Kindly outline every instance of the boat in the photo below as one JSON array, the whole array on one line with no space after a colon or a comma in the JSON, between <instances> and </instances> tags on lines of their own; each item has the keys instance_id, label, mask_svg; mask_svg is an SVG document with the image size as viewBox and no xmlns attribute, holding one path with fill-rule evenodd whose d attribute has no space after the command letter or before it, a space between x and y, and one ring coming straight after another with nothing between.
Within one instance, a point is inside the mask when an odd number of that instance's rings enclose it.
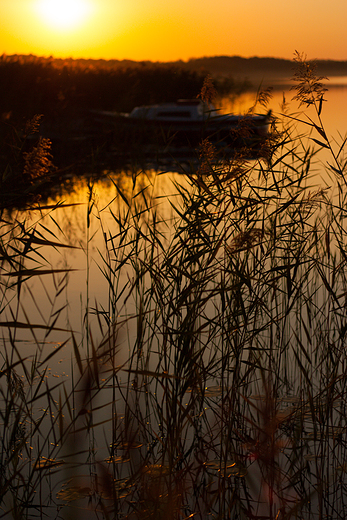
<instances>
[{"instance_id":1,"label":"boat","mask_svg":"<svg viewBox=\"0 0 347 520\"><path fill-rule=\"evenodd\" d=\"M174 102L135 107L131 112L126 114L108 111L93 111L96 125L104 124L113 125L114 130L118 130L118 137L134 143L161 147L165 146L172 149L195 148L207 137L214 145L220 147L236 148L244 146L256 146L268 135L271 118L271 111L265 114L236 115L232 114L223 114L212 105L205 103L198 99L188 100L182 99Z\"/></svg>"}]
</instances>

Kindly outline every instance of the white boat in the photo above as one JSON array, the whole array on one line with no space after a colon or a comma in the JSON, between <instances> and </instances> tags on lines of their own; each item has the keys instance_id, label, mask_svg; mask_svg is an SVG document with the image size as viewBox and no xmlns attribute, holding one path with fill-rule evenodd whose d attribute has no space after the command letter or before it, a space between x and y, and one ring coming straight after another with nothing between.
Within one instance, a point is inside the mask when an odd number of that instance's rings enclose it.
<instances>
[{"instance_id":1,"label":"white boat","mask_svg":"<svg viewBox=\"0 0 347 520\"><path fill-rule=\"evenodd\" d=\"M123 136L129 134L134 142L167 145L178 147L198 146L206 137L216 145L236 148L245 145L255 145L268 134L271 116L271 111L262 115L244 115L222 114L211 105L197 99L193 100L179 100L175 102L136 107L128 114L105 111L93 111L99 123L107 121L112 123L115 129L120 130Z\"/></svg>"}]
</instances>

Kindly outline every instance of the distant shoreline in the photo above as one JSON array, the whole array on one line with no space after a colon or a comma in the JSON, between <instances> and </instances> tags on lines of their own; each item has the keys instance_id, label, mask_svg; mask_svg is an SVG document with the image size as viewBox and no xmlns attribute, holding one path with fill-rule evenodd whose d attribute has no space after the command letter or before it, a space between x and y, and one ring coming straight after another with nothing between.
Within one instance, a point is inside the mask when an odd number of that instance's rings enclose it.
<instances>
[{"instance_id":1,"label":"distant shoreline","mask_svg":"<svg viewBox=\"0 0 347 520\"><path fill-rule=\"evenodd\" d=\"M279 88L283 86L292 85L296 64L293 60L274 58L260 57L244 58L237 56L216 56L216 57L192 59L182 65L186 68L197 71L203 68L210 72L212 76L219 77L231 77L236 81L242 81L247 80L257 87L260 85L265 88L271 86ZM316 66L316 72L318 76L326 77L328 79L327 84L334 85L333 78L347 77L347 61L325 60L312 60Z\"/></svg>"},{"instance_id":2,"label":"distant shoreline","mask_svg":"<svg viewBox=\"0 0 347 520\"><path fill-rule=\"evenodd\" d=\"M187 61L165 62L138 62L126 60L79 60L27 55L1 56L0 57L0 97L2 101L2 109L0 117L4 121L15 120L19 126L24 118L29 119L38 114L44 114L46 127L55 128L59 134L64 131L79 132L72 122L82 121L81 114L93 110L102 110L120 112L129 112L136 106L171 101L183 98L188 99L195 98L201 90L207 74L211 75L219 97L238 96L246 92L254 93L258 89L288 90L293 84L293 78L297 64L292 60L273 58L249 58L222 56L195 58ZM347 61L316 61L316 76L328 77L330 81L322 80L328 88L338 84L342 86L347 84Z\"/></svg>"},{"instance_id":3,"label":"distant shoreline","mask_svg":"<svg viewBox=\"0 0 347 520\"><path fill-rule=\"evenodd\" d=\"M236 81L248 81L255 85L261 84L265 87L271 84L276 87L291 84L295 68L295 61L286 59L266 57L256 57L246 58L239 56L221 56L192 58L186 61L181 60L164 62L154 61L149 61L90 59L82 59L45 57L30 55L16 55L8 56L4 55L0 59L6 59L28 61L38 60L53 62L58 66L75 64L83 68L87 68L96 65L101 68L110 69L159 66L173 66L192 71L209 73L214 77L227 77L232 78ZM329 60L312 60L316 65L316 72L318 76L324 76L328 79L347 76L347 61ZM334 85L333 81L329 81L330 85Z\"/></svg>"}]
</instances>

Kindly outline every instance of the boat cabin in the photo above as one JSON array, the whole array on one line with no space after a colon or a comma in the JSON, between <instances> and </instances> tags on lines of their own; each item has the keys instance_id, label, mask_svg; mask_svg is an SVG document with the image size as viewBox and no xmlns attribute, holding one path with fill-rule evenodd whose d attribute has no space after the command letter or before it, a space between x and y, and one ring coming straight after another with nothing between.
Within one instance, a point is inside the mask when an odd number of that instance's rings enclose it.
<instances>
[{"instance_id":1,"label":"boat cabin","mask_svg":"<svg viewBox=\"0 0 347 520\"><path fill-rule=\"evenodd\" d=\"M135 119L142 119L159 121L170 121L174 122L191 121L203 121L215 114L216 110L213 106L205 103L199 100L180 100L176 102L159 104L155 105L135 107L129 115L130 118Z\"/></svg>"}]
</instances>

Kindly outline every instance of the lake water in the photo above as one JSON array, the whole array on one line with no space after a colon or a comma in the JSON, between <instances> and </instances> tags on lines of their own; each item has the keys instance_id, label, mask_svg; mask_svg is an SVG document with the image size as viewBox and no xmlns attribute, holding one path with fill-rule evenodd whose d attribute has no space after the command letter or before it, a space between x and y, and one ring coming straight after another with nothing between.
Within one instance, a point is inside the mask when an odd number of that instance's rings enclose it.
<instances>
[{"instance_id":1,"label":"lake water","mask_svg":"<svg viewBox=\"0 0 347 520\"><path fill-rule=\"evenodd\" d=\"M43 362L45 358L59 349L59 355L51 357L47 365L47 375L50 381L66 381L67 389L72 376L71 360L74 351L71 341L64 345L71 335L69 331L73 330L78 345L83 345L82 357L92 350L92 340L97 346L108 328L106 319L100 323L93 310L104 311L106 316L128 321L128 328L118 336L117 366L125 363L129 354L129 336L137 325L131 319L135 304L120 298L116 309L109 309L110 285L106 278L110 275L107 266L110 261L113 265L122 260L114 254L110 260L109 253L112 241L117 246L119 240L116 219L127 212L127 205L117 189L115 183L129 201L137 193L138 208L145 206L141 192L145 190L152 205L156 206L160 218L165 224L165 234L170 237L174 215L169 199L175 205L181 205L174 182L190 187L185 176L172 168L164 173L151 169L144 172L109 172L106 177L93 181L83 178L74 178L62 188L59 196L47 202L52 205L62 202L62 206L54 210L31 211L30 215L17 214L19 220L26 217L36 234L57 243L56 247L43 245L25 267L29 269L37 267L55 270L54 274L47 273L41 276L34 276L22 284L19 306L17 300L17 289L9 289L4 293L2 301L3 314L2 321L13 321L14 317L19 322L53 327L49 335L46 330L36 327L17 329L9 343L4 332L4 343L8 343L7 354L11 358L11 344L16 343L20 355L27 362ZM347 78L343 78L327 92L322 114L325 129L337 151L347 132ZM316 167L318 186L331 186L334 179L326 173L326 161L331 159L324 151L319 157ZM251 106L255 96L247 94L229 104L225 102L224 109L243 113ZM107 408L103 408L95 414L94 419L99 418L101 423L103 414L114 414L111 388L105 388ZM309 121L307 115L316 121L314 113L306 110L304 115L299 107L293 103L288 110L288 114L303 121ZM283 91L275 91L269 106L276 116L280 111L283 101ZM124 285L132 281L133 273L123 272L117 282L116 291L121 292ZM223 390L215 384L206 398L218 400ZM297 128L298 133L305 132L305 125L301 121ZM284 95L288 103L294 93L288 90ZM210 461L209 472L217 471L215 463ZM128 381L128 375L119 376L119 382ZM105 458L108 451L104 448L99 456ZM49 437L52 445L55 436L50 430ZM312 137L320 139L316 132ZM36 376L33 392L38 381ZM137 181L134 186L134 173ZM152 426L157 424L154 418Z\"/></svg>"},{"instance_id":2,"label":"lake water","mask_svg":"<svg viewBox=\"0 0 347 520\"><path fill-rule=\"evenodd\" d=\"M65 284L65 273L34 278L24 285L21 297L27 318L23 314L23 309L15 309L20 321L28 319L33 323L50 323L52 313L66 305L66 310L62 311L56 326L63 329L72 328L81 338L85 332L86 323L85 319L86 307L91 308L97 305L106 309L108 305L109 289L107 281L102 271L107 252L104 238L106 233L112 235L112 230L115 226L113 214L125 210L124 202L117 192L114 182L129 199L144 188L147 194L152 196L158 211L168 223L172 217L172 211L168 199L175 200L176 194L175 181L185 184L185 176L177 172L172 164L163 175L160 171L148 170L144 172L136 171L136 186L133 190L133 176L128 172L108 172L108 176L93 182L92 187L84 177L73 178L61 188L61 192L54 199L48 200L48 205L63 202L65 206L54 211L32 212L28 218L33 228L47 238L72 247L66 248L41 247L40 251L42 258L35 259L45 268L56 269L73 269L69 273L66 287L57 298L53 295L61 289L57 287L62 279ZM347 78L338 78L325 96L326 101L323 105L322 117L326 131L336 151L342 142L347 130ZM300 120L310 122L310 118L318 124L317 117L312 108L298 107L297 103L291 100L296 92L289 90L275 90L269 104L275 116L281 114L284 98L288 104L287 113ZM248 93L233 100L223 100L223 110L238 113L245 113L254 102L254 94ZM323 187L332 185L334 181L327 173L325 161L332 159L324 149L319 155L318 163L315 168L317 172L317 185ZM305 134L310 129L300 122L296 126L296 132ZM90 216L90 228L87 228L87 214L91 205L88 201L92 196L93 205ZM27 331L23 330L19 337L25 342L28 338ZM95 321L94 315L89 315L88 327ZM318 132L312 130L312 137L320 139ZM100 338L99 331L95 330L95 342ZM57 339L51 333L49 341L62 341ZM35 261L31 263L26 268L36 267ZM258 112L266 110L259 106ZM64 366L64 371L68 373L68 367ZM23 219L25 215L19 215L19 219Z\"/></svg>"},{"instance_id":3,"label":"lake water","mask_svg":"<svg viewBox=\"0 0 347 520\"><path fill-rule=\"evenodd\" d=\"M108 309L109 287L103 271L108 252L105 243L105 234L112 236L112 229L116 228L113 213L125 211L125 205L114 184L129 198L145 189L147 196L151 196L162 217L168 224L173 215L169 199L178 203L175 181L186 184L185 176L173 170L171 164L171 170L166 172L151 170L136 172L136 187L133 189L133 175L128 172L108 172L108 176L95 181L91 184L83 177L73 178L61 188L61 193L55 198L47 201L49 205L62 202L65 206L53 211L31 212L29 219L31 226L48 239L66 244L69 248L55 248L43 246L40 250L42 257L35 260L42 263L42 268L59 269L71 269L65 289L61 291L60 283L65 284L66 273L35 277L24 285L21 297L23 309L16 309L19 321L29 319L31 323L50 323L52 313L66 306L55 326L63 329L72 328L80 338L85 334L86 326L85 316L86 310L97 306ZM340 79L339 86L335 86L326 93L326 102L323 106L322 117L326 131L336 150L342 142L347 130L347 78ZM313 109L299 108L297 103L290 101L295 92L290 91L274 91L269 106L276 116L281 113L284 98L289 105L288 114L302 121L309 121L310 117L317 123ZM254 102L254 94L248 93L233 101L225 100L223 104L225 112L230 110L236 113L245 113ZM317 167L317 185L323 187L332 185L333 179L327 175L325 160L332 160L328 153L320 152ZM50 341L60 343L65 333L50 334ZM297 123L296 132L307 133L307 127L302 123ZM56 370L68 374L70 368L62 362ZM91 313L88 317L88 327L93 326L97 320ZM28 335L26 330L17 333L23 341L27 341ZM97 325L94 331L96 343L100 338L100 332ZM87 227L87 215L91 208L90 196L93 204L90 214L90 228ZM319 139L318 132L312 131L312 137ZM33 263L26 268L33 268L37 265ZM59 297L53 296L60 291ZM23 314L24 307L27 319Z\"/></svg>"}]
</instances>

